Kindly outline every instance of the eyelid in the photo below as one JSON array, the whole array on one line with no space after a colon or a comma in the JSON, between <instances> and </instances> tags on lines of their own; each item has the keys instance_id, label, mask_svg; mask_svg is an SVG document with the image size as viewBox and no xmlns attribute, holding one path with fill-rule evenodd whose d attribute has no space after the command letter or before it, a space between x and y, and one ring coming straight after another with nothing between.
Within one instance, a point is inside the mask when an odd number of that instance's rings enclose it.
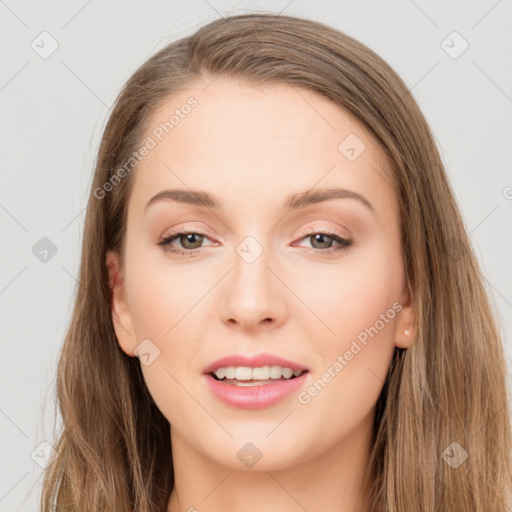
<instances>
[{"instance_id":1,"label":"eyelid","mask_svg":"<svg viewBox=\"0 0 512 512\"><path fill-rule=\"evenodd\" d=\"M202 231L197 229L181 228L171 232L161 237L158 242L159 245L164 245L168 244L172 240L180 238L180 236L188 234L196 234L204 238L212 241L212 238L208 235ZM187 251L192 252L196 249Z\"/></svg>"},{"instance_id":2,"label":"eyelid","mask_svg":"<svg viewBox=\"0 0 512 512\"><path fill-rule=\"evenodd\" d=\"M348 250L355 244L351 237L346 237L334 230L322 229L320 228L316 229L312 228L308 230L303 229L297 241L305 240L317 234L322 234L331 238L337 246L325 249L318 249L305 247L303 252L322 258L327 258L331 256L341 255L342 252ZM204 247L188 250L171 247L171 242L178 239L182 236L188 234L196 234L204 238L211 240L209 236L199 230L183 227L161 238L157 245L162 246L164 251L183 257L192 257L201 252Z\"/></svg>"},{"instance_id":3,"label":"eyelid","mask_svg":"<svg viewBox=\"0 0 512 512\"><path fill-rule=\"evenodd\" d=\"M350 240L352 238L350 233L344 234L335 229L312 226L309 228L300 228L299 235L301 237L306 237L321 233L332 236L337 236L346 240ZM188 225L185 225L178 228L173 229L165 235L160 236L160 241L165 240L177 235L190 234L198 234L205 238L212 239L205 231Z\"/></svg>"},{"instance_id":4,"label":"eyelid","mask_svg":"<svg viewBox=\"0 0 512 512\"><path fill-rule=\"evenodd\" d=\"M313 220L302 225L298 231L298 236L310 236L314 234L321 233L341 238L347 241L353 241L353 236L351 231L347 225L331 220L319 218L318 217Z\"/></svg>"},{"instance_id":5,"label":"eyelid","mask_svg":"<svg viewBox=\"0 0 512 512\"><path fill-rule=\"evenodd\" d=\"M339 246L329 248L324 250L305 247L306 252L325 257L351 247L354 245L354 240L349 235L348 237L334 230L318 228L316 229L304 230L301 234L298 240L299 241L305 240L317 234L322 234L331 238Z\"/></svg>"},{"instance_id":6,"label":"eyelid","mask_svg":"<svg viewBox=\"0 0 512 512\"><path fill-rule=\"evenodd\" d=\"M190 225L192 224L179 224L178 227L173 227L169 228L164 231L165 234L160 236L160 240L165 239L178 234L187 234L192 233L200 235L208 238L212 240L211 236L207 234L208 229L206 228Z\"/></svg>"}]
</instances>

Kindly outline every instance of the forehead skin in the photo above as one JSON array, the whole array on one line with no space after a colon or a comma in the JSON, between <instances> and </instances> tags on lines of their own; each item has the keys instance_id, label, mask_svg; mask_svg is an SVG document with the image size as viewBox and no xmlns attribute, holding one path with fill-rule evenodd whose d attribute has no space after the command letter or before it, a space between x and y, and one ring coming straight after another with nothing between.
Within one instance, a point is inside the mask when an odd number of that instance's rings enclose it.
<instances>
[{"instance_id":1,"label":"forehead skin","mask_svg":"<svg viewBox=\"0 0 512 512\"><path fill-rule=\"evenodd\" d=\"M142 215L145 204L153 195L166 188L201 189L225 199L221 219L224 223L228 218L230 231L244 225L249 232L253 227L246 223L260 222L269 229L286 211L283 206L284 198L292 193L338 185L362 194L370 201L376 212L375 220L382 229L390 229L390 216L397 218L398 210L389 175L389 163L384 153L364 127L331 101L314 92L282 84L256 85L219 76L205 89L205 83L198 84L172 96L154 113L147 124L146 137L150 136L157 144L132 172L135 181L129 203L129 218ZM160 124L167 122L174 111L184 105L192 95L198 103L167 133L160 128L161 141L154 135ZM342 152L353 145L354 135L361 141L356 143L356 151L361 151L361 142L366 147L353 162Z\"/></svg>"}]
</instances>

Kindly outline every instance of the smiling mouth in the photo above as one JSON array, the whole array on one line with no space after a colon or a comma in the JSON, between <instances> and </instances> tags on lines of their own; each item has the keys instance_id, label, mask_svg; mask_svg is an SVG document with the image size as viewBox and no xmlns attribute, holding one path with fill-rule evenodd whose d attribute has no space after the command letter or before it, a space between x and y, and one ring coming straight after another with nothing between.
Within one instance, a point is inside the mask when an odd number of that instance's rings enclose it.
<instances>
[{"instance_id":1,"label":"smiling mouth","mask_svg":"<svg viewBox=\"0 0 512 512\"><path fill-rule=\"evenodd\" d=\"M275 365L274 366L254 367L221 367L208 374L215 380L230 385L243 387L258 386L262 386L279 382L288 381L295 379L308 371L306 370L293 370L288 368Z\"/></svg>"}]
</instances>

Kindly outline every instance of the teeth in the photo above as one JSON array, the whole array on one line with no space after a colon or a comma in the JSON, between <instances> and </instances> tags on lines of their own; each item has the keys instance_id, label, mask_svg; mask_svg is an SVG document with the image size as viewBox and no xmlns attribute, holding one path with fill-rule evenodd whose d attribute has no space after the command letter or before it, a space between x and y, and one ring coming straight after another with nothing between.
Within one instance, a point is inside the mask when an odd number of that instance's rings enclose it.
<instances>
[{"instance_id":1,"label":"teeth","mask_svg":"<svg viewBox=\"0 0 512 512\"><path fill-rule=\"evenodd\" d=\"M282 371L282 376L287 379L291 378L294 372L289 368L283 368Z\"/></svg>"},{"instance_id":2,"label":"teeth","mask_svg":"<svg viewBox=\"0 0 512 512\"><path fill-rule=\"evenodd\" d=\"M235 372L236 377L235 375L236 380L251 380L252 376L252 368L248 367L236 367Z\"/></svg>"},{"instance_id":3,"label":"teeth","mask_svg":"<svg viewBox=\"0 0 512 512\"><path fill-rule=\"evenodd\" d=\"M303 370L298 370L294 371L289 368L273 365L275 366L253 367L243 367L245 366L236 367L232 366L228 367L219 367L214 373L219 380L225 379L243 381L258 380L265 381L271 379L276 380L282 378L289 379L293 376L298 377L303 373Z\"/></svg>"},{"instance_id":4,"label":"teeth","mask_svg":"<svg viewBox=\"0 0 512 512\"><path fill-rule=\"evenodd\" d=\"M280 379L282 375L283 376L284 376L282 373L282 367L278 366L271 366L270 369L270 378L273 379Z\"/></svg>"},{"instance_id":5,"label":"teeth","mask_svg":"<svg viewBox=\"0 0 512 512\"><path fill-rule=\"evenodd\" d=\"M252 370L252 376L253 380L268 380L270 377L270 369L269 365L264 367L260 367L254 368Z\"/></svg>"}]
</instances>

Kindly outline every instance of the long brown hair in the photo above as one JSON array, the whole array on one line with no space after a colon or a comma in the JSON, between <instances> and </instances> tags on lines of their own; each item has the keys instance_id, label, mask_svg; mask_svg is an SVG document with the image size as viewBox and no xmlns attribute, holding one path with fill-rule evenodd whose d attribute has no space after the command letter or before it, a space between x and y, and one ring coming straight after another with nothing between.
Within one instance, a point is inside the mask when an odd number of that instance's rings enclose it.
<instances>
[{"instance_id":1,"label":"long brown hair","mask_svg":"<svg viewBox=\"0 0 512 512\"><path fill-rule=\"evenodd\" d=\"M504 353L501 338L480 271L433 137L425 119L404 82L376 53L351 37L318 22L287 16L249 13L216 20L189 37L173 42L145 62L128 80L117 99L102 137L86 214L78 287L72 319L64 342L57 369L57 397L64 424L55 444L57 455L46 471L41 502L42 510L165 512L174 482L169 423L152 400L143 379L139 361L126 355L118 346L111 318L111 293L105 261L106 250L115 249L122 254L131 177L130 172L106 193L98 193L142 142L150 115L171 95L201 77L210 80L220 75L242 78L256 84L286 83L318 92L348 112L368 129L392 163L393 186L399 203L404 265L418 324L415 342L409 349L396 349L387 379L377 405L373 444L366 481L367 508L373 511L420 512L448 511L505 512L511 481L511 439Z\"/></svg>"}]
</instances>

